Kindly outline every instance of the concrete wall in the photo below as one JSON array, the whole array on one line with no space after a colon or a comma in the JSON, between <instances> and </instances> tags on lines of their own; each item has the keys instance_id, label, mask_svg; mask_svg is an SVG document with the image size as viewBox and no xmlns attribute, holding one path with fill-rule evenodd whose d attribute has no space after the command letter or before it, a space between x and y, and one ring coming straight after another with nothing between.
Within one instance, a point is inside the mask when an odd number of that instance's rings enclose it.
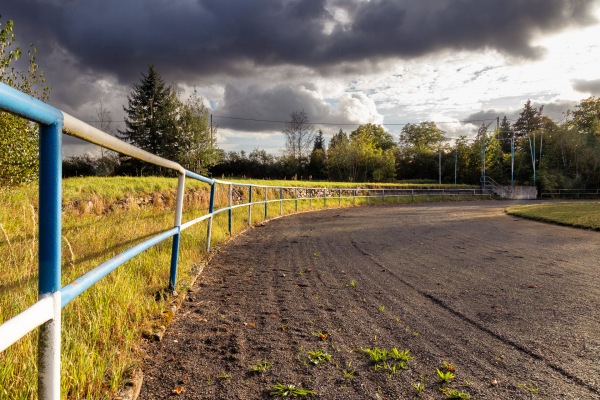
<instances>
[{"instance_id":1,"label":"concrete wall","mask_svg":"<svg viewBox=\"0 0 600 400\"><path fill-rule=\"evenodd\" d=\"M528 199L532 200L537 198L537 188L534 186L513 186L515 187L507 186L502 186L496 194L503 198L514 199Z\"/></svg>"}]
</instances>

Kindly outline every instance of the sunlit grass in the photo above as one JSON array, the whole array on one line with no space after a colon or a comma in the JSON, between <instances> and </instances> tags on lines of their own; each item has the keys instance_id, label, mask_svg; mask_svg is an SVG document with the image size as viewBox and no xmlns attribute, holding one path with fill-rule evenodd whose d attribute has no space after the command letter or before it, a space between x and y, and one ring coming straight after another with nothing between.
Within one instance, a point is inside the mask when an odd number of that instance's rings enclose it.
<instances>
[{"instance_id":1,"label":"sunlit grass","mask_svg":"<svg viewBox=\"0 0 600 400\"><path fill-rule=\"evenodd\" d=\"M536 220L587 229L600 230L600 202L579 202L567 203L557 202L551 203L525 205L509 207L506 211L508 214Z\"/></svg>"},{"instance_id":2,"label":"sunlit grass","mask_svg":"<svg viewBox=\"0 0 600 400\"><path fill-rule=\"evenodd\" d=\"M139 356L138 347L143 330L163 324L162 316L168 305L162 297L155 294L168 286L171 246L171 240L167 240L127 262L63 308L61 389L63 399L111 399L125 377L136 367ZM136 244L172 227L174 222L174 199L177 183L176 178L77 178L63 180L62 286L67 284L96 266ZM0 190L0 324L34 304L37 298L37 257L38 201L36 185L28 185L10 190ZM0 354L0 398L21 399L37 399L36 332L32 332ZM328 199L318 198L296 200L294 191L268 190L267 218L325 208L435 200L440 197L412 196L370 199L330 193ZM178 291L187 287L205 254L207 222L203 222L183 231L179 258ZM187 179L183 222L207 214L209 185ZM228 212L223 212L214 218L212 244L216 246L230 238ZM233 210L232 235L248 227L248 205ZM215 209L228 205L228 185L220 184L216 193ZM252 205L250 226L265 221L265 205ZM233 192L233 204L248 202L249 188L236 186ZM253 188L253 202L265 199L265 189ZM261 184L272 185L283 183L297 185L298 181L260 181ZM139 201L153 196L153 201ZM446 196L445 200L462 199Z\"/></svg>"}]
</instances>

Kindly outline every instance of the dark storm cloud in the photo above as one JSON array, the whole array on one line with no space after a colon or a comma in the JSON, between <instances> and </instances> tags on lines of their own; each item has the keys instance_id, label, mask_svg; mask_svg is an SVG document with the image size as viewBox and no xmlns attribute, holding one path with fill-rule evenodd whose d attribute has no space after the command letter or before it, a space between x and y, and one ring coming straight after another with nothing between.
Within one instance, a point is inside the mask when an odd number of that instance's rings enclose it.
<instances>
[{"instance_id":1,"label":"dark storm cloud","mask_svg":"<svg viewBox=\"0 0 600 400\"><path fill-rule=\"evenodd\" d=\"M45 53L59 49L82 69L116 76L122 83L131 84L150 63L156 64L159 70L170 81L190 81L199 75L222 73L231 75L252 74L252 67L287 65L298 65L329 72L338 65L341 71L351 65L397 58L411 58L443 50L471 50L494 49L511 56L529 58L539 57L543 50L530 44L535 35L592 23L590 15L596 0L462 0L422 0L418 1L374 0L368 2L356 0L291 0L287 1L273 0L127 0L80 1L68 0L4 0L2 7L3 18L14 19L16 28L26 41L35 43Z\"/></svg>"},{"instance_id":2,"label":"dark storm cloud","mask_svg":"<svg viewBox=\"0 0 600 400\"><path fill-rule=\"evenodd\" d=\"M600 79L594 80L583 80L577 79L572 82L572 87L579 92L588 93L595 96L600 96Z\"/></svg>"},{"instance_id":3,"label":"dark storm cloud","mask_svg":"<svg viewBox=\"0 0 600 400\"><path fill-rule=\"evenodd\" d=\"M498 117L502 118L505 114L503 114L496 110L493 109L489 110L482 110L472 114L466 117L465 120L471 122L475 125L480 125L483 123L487 124L494 121Z\"/></svg>"}]
</instances>

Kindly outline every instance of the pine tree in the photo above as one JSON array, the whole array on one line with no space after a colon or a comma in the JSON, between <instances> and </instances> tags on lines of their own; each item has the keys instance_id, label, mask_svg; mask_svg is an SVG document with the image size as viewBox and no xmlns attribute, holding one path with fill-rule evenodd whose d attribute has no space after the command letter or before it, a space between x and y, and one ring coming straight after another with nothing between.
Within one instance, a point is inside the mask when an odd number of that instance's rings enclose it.
<instances>
[{"instance_id":1,"label":"pine tree","mask_svg":"<svg viewBox=\"0 0 600 400\"><path fill-rule=\"evenodd\" d=\"M326 153L324 139L322 130L319 130L315 138L312 152L310 156L309 168L309 172L313 179L326 179L327 175L326 166Z\"/></svg>"},{"instance_id":2,"label":"pine tree","mask_svg":"<svg viewBox=\"0 0 600 400\"><path fill-rule=\"evenodd\" d=\"M178 162L182 159L188 145L189 138L180 132L178 121L181 105L172 86L167 86L154 66L150 64L147 75L142 74L140 82L134 85L131 93L128 97L128 106L123 108L127 115L125 119L126 130L119 132L119 137L135 146L154 154L170 160ZM153 165L133 163L138 171L145 171L152 174L159 174L163 171Z\"/></svg>"},{"instance_id":3,"label":"pine tree","mask_svg":"<svg viewBox=\"0 0 600 400\"><path fill-rule=\"evenodd\" d=\"M528 99L524 106L523 111L519 114L519 118L515 122L513 125L513 128L517 137L521 137L526 136L540 129L542 125L542 117L543 105L538 109L532 106L531 101Z\"/></svg>"}]
</instances>

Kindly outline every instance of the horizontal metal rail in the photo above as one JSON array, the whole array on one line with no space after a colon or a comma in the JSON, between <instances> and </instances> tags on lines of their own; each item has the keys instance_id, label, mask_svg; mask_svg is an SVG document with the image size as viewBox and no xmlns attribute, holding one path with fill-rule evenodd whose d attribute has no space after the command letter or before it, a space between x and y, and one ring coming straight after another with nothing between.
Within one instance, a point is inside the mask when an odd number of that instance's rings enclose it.
<instances>
[{"instance_id":1,"label":"horizontal metal rail","mask_svg":"<svg viewBox=\"0 0 600 400\"><path fill-rule=\"evenodd\" d=\"M540 194L541 198L590 198L600 197L600 189L555 189L553 190L542 190Z\"/></svg>"},{"instance_id":2,"label":"horizontal metal rail","mask_svg":"<svg viewBox=\"0 0 600 400\"><path fill-rule=\"evenodd\" d=\"M35 328L40 327L38 345L38 398L46 400L60 400L60 355L61 309L111 272L144 251L170 238L172 242L169 289L175 291L180 237L182 231L202 222L207 221L206 248L210 252L213 217L227 211L229 215L229 230L231 234L233 210L248 206L248 225L252 220L252 206L263 205L266 220L269 204L280 203L279 211L282 216L284 201L296 201L296 212L300 201L308 201L312 208L312 201L322 199L326 205L328 199L353 199L362 198L384 200L395 197L440 196L478 196L487 194L477 189L421 189L317 188L272 186L230 182L209 178L187 170L177 163L150 153L129 144L32 97L0 83L0 110L20 116L40 125L39 235L38 302L0 325L0 352L6 349ZM158 166L178 171L178 182L174 223L173 227L122 252L97 266L61 288L61 260L62 152L61 132L103 147ZM183 203L186 177L210 185L209 208L207 214L182 223ZM216 184L229 186L227 206L215 210ZM247 202L233 204L233 187L247 188L248 193ZM257 189L264 190L263 199L257 201L252 198Z\"/></svg>"}]
</instances>

